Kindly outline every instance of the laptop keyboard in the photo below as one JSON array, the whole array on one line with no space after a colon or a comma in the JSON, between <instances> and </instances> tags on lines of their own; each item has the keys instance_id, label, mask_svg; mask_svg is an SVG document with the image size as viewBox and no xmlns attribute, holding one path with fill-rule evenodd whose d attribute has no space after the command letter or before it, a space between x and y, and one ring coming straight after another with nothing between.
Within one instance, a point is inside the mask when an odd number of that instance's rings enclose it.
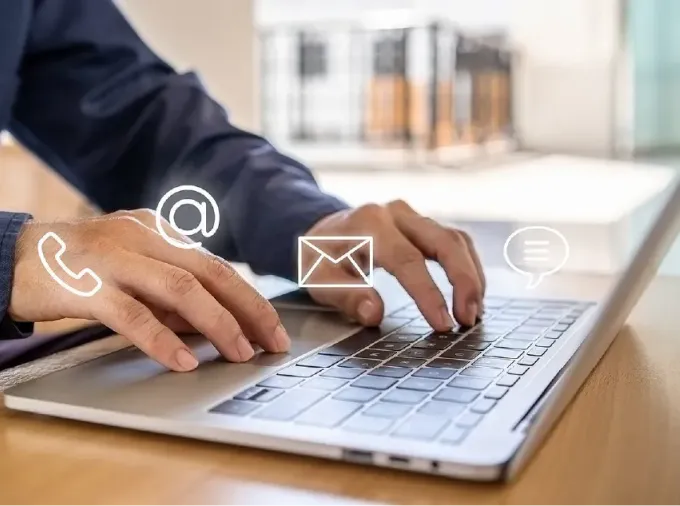
<instances>
[{"instance_id":1,"label":"laptop keyboard","mask_svg":"<svg viewBox=\"0 0 680 506\"><path fill-rule=\"evenodd\" d=\"M491 298L485 300L484 320L473 327L459 327L447 333L437 333L426 323L415 306L410 305L389 315L378 328L367 328L315 354L302 359L211 409L214 413L327 428L337 428L351 432L459 444L518 382L527 371L538 363L546 352L578 319L592 303L561 301Z\"/></svg>"}]
</instances>

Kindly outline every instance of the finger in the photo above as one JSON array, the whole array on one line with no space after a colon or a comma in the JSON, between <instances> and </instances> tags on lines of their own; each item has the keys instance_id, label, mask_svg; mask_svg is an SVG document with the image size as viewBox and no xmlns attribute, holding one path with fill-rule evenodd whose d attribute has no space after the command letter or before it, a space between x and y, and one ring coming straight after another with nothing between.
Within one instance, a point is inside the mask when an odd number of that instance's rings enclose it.
<instances>
[{"instance_id":1,"label":"finger","mask_svg":"<svg viewBox=\"0 0 680 506\"><path fill-rule=\"evenodd\" d=\"M281 324L278 314L270 303L252 286L243 279L229 263L203 249L185 249L172 246L154 230L140 223L134 233L139 235L134 242L134 247L139 254L180 268L193 274L198 280L232 315L250 340L260 345L263 349L273 352L283 352L290 348L290 338ZM143 229L144 233L139 232Z\"/></svg>"},{"instance_id":2,"label":"finger","mask_svg":"<svg viewBox=\"0 0 680 506\"><path fill-rule=\"evenodd\" d=\"M480 312L482 297L482 287L475 263L471 256L465 239L456 231L445 229L431 219L424 218L411 209L407 204L401 203L393 206L393 213L396 225L412 243L429 258L436 260L443 268L454 289L453 312L459 323L466 325L474 325Z\"/></svg>"},{"instance_id":3,"label":"finger","mask_svg":"<svg viewBox=\"0 0 680 506\"><path fill-rule=\"evenodd\" d=\"M191 351L179 338L176 334L158 321L147 307L132 297L117 289L108 289L101 299L101 303L92 311L95 318L105 325L128 339L147 355L171 370L182 372L193 370L198 366L198 361Z\"/></svg>"},{"instance_id":4,"label":"finger","mask_svg":"<svg viewBox=\"0 0 680 506\"><path fill-rule=\"evenodd\" d=\"M254 355L254 351L236 320L201 284L193 274L180 268L139 255L127 253L119 259L126 267L115 270L115 280L122 287L166 310L176 313L199 332L207 337L224 357L233 362L241 362L249 360Z\"/></svg>"},{"instance_id":5,"label":"finger","mask_svg":"<svg viewBox=\"0 0 680 506\"><path fill-rule=\"evenodd\" d=\"M142 301L152 312L155 317L164 325L179 335L180 334L195 334L199 332L181 317L172 311L166 310L153 305L147 301Z\"/></svg>"},{"instance_id":6,"label":"finger","mask_svg":"<svg viewBox=\"0 0 680 506\"><path fill-rule=\"evenodd\" d=\"M482 304L483 302L483 298L486 292L486 288L487 284L486 278L480 256L479 255L474 244L474 242L471 237L468 233L462 230L453 230L454 234L456 232L460 233L467 244L468 250L477 269L478 276L480 280L482 293Z\"/></svg>"},{"instance_id":7,"label":"finger","mask_svg":"<svg viewBox=\"0 0 680 506\"><path fill-rule=\"evenodd\" d=\"M384 310L384 304L378 292L372 288L354 288L341 290L330 288L309 288L310 295L319 303L337 308L346 315L365 326L376 326L382 321ZM328 265L318 269L318 275L315 279L315 283L323 284L327 279L334 283L347 285L361 281L360 277L352 275L341 267Z\"/></svg>"},{"instance_id":8,"label":"finger","mask_svg":"<svg viewBox=\"0 0 680 506\"><path fill-rule=\"evenodd\" d=\"M376 263L384 268L397 279L416 304L427 321L436 331L445 331L452 328L453 322L446 303L441 292L432 278L426 266L425 258L419 249L408 240L392 223L388 222L374 234L376 246Z\"/></svg>"}]
</instances>

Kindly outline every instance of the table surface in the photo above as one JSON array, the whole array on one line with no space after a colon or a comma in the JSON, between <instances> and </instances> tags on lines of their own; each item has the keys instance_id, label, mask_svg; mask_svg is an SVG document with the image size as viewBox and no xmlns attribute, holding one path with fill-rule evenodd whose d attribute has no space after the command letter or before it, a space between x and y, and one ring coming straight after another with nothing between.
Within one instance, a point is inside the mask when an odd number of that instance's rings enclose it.
<instances>
[{"instance_id":1,"label":"table surface","mask_svg":"<svg viewBox=\"0 0 680 506\"><path fill-rule=\"evenodd\" d=\"M0 503L272 503L276 504L429 503L680 503L680 334L680 279L659 278L652 284L632 314L628 323L521 476L512 484L476 484L303 457L135 432L0 410Z\"/></svg>"}]
</instances>

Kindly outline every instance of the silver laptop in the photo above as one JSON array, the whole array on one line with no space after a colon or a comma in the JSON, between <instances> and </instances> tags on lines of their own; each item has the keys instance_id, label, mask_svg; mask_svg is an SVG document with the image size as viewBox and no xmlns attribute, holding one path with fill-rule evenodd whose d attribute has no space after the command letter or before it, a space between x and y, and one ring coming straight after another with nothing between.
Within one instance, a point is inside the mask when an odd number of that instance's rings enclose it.
<instances>
[{"instance_id":1,"label":"silver laptop","mask_svg":"<svg viewBox=\"0 0 680 506\"><path fill-rule=\"evenodd\" d=\"M680 225L680 187L674 179L633 251L626 268L611 279L555 275L546 281L546 287L539 298L491 269L483 321L473 328L458 328L446 334L434 333L391 276L376 273L376 286L386 300L387 316L380 328L359 328L331 311L316 310L298 291L272 297L294 342L287 355L258 354L247 364L226 363L200 335L187 338L202 365L192 373L170 373L132 347L9 389L5 394L6 405L12 409L96 423L212 441L480 481L509 480L517 474L610 345L677 236ZM432 268L448 298L451 291L442 275Z\"/></svg>"}]
</instances>

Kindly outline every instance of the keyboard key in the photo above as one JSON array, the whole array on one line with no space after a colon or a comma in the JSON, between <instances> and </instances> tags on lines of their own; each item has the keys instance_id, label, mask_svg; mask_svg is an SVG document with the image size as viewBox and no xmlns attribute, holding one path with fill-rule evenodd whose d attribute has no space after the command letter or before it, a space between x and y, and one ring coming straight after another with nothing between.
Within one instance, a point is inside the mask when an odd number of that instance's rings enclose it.
<instances>
[{"instance_id":1,"label":"keyboard key","mask_svg":"<svg viewBox=\"0 0 680 506\"><path fill-rule=\"evenodd\" d=\"M486 332L480 333L476 332L472 332L464 337L463 340L467 342L491 342L495 341L503 335L503 332L498 333L498 332L494 333Z\"/></svg>"},{"instance_id":2,"label":"keyboard key","mask_svg":"<svg viewBox=\"0 0 680 506\"><path fill-rule=\"evenodd\" d=\"M282 370L277 375L285 376L289 376L301 378L307 378L312 376L318 373L320 369L309 367L303 367L295 365Z\"/></svg>"},{"instance_id":3,"label":"keyboard key","mask_svg":"<svg viewBox=\"0 0 680 506\"><path fill-rule=\"evenodd\" d=\"M499 358L490 358L482 357L474 362L474 366L484 366L501 368L505 368L511 364L512 364L512 360L505 359Z\"/></svg>"},{"instance_id":4,"label":"keyboard key","mask_svg":"<svg viewBox=\"0 0 680 506\"><path fill-rule=\"evenodd\" d=\"M399 351L407 347L409 343L401 342L387 342L382 340L372 345L369 349L374 349L392 351Z\"/></svg>"},{"instance_id":5,"label":"keyboard key","mask_svg":"<svg viewBox=\"0 0 680 506\"><path fill-rule=\"evenodd\" d=\"M415 390L429 392L436 390L440 386L442 385L442 381L435 380L422 378L409 378L400 383L397 387L398 389Z\"/></svg>"},{"instance_id":6,"label":"keyboard key","mask_svg":"<svg viewBox=\"0 0 680 506\"><path fill-rule=\"evenodd\" d=\"M438 434L448 425L448 419L424 415L417 414L411 416L394 431L390 434L395 437L424 440L430 440L435 439Z\"/></svg>"},{"instance_id":7,"label":"keyboard key","mask_svg":"<svg viewBox=\"0 0 680 506\"><path fill-rule=\"evenodd\" d=\"M539 339L535 344L535 346L542 348L548 348L552 346L554 342L554 340L548 339Z\"/></svg>"},{"instance_id":8,"label":"keyboard key","mask_svg":"<svg viewBox=\"0 0 680 506\"><path fill-rule=\"evenodd\" d=\"M451 359L442 359L438 358L428 363L427 366L433 368L445 368L449 369L458 370L463 368L467 366L470 362L466 361Z\"/></svg>"},{"instance_id":9,"label":"keyboard key","mask_svg":"<svg viewBox=\"0 0 680 506\"><path fill-rule=\"evenodd\" d=\"M416 335L420 337L427 335L431 333L433 329L426 325L421 325L409 324L396 332L397 334L408 335Z\"/></svg>"},{"instance_id":10,"label":"keyboard key","mask_svg":"<svg viewBox=\"0 0 680 506\"><path fill-rule=\"evenodd\" d=\"M240 393L234 397L236 400L251 401L264 402L268 402L274 399L283 393L283 390L279 389L262 388L256 387L252 387Z\"/></svg>"},{"instance_id":11,"label":"keyboard key","mask_svg":"<svg viewBox=\"0 0 680 506\"><path fill-rule=\"evenodd\" d=\"M211 409L210 412L237 416L244 416L250 413L259 407L258 403L236 400L228 400Z\"/></svg>"},{"instance_id":12,"label":"keyboard key","mask_svg":"<svg viewBox=\"0 0 680 506\"><path fill-rule=\"evenodd\" d=\"M445 349L449 347L452 343L445 341L432 340L428 337L419 341L414 344L412 349L419 349L417 348L428 350L440 351Z\"/></svg>"},{"instance_id":13,"label":"keyboard key","mask_svg":"<svg viewBox=\"0 0 680 506\"><path fill-rule=\"evenodd\" d=\"M462 428L468 429L474 427L480 422L484 415L476 413L468 412L459 418L456 422L456 426Z\"/></svg>"},{"instance_id":14,"label":"keyboard key","mask_svg":"<svg viewBox=\"0 0 680 506\"><path fill-rule=\"evenodd\" d=\"M520 341L516 340L504 339L494 345L496 348L500 348L516 350L525 350L531 346L531 342Z\"/></svg>"},{"instance_id":15,"label":"keyboard key","mask_svg":"<svg viewBox=\"0 0 680 506\"><path fill-rule=\"evenodd\" d=\"M394 378L401 378L409 374L410 370L405 368L395 367L380 367L369 372L369 375L374 376L380 376Z\"/></svg>"},{"instance_id":16,"label":"keyboard key","mask_svg":"<svg viewBox=\"0 0 680 506\"><path fill-rule=\"evenodd\" d=\"M305 382L301 386L305 388L310 388L328 391L333 391L338 389L342 387L347 384L347 381L342 379L323 377L315 377Z\"/></svg>"},{"instance_id":17,"label":"keyboard key","mask_svg":"<svg viewBox=\"0 0 680 506\"><path fill-rule=\"evenodd\" d=\"M424 415L439 416L446 417L450 419L454 418L461 414L466 408L465 404L461 404L448 402L430 401L418 408L417 412Z\"/></svg>"},{"instance_id":18,"label":"keyboard key","mask_svg":"<svg viewBox=\"0 0 680 506\"><path fill-rule=\"evenodd\" d=\"M379 395L380 392L374 390L362 388L355 388L351 386L347 388L334 395L334 399L347 401L364 403L372 400Z\"/></svg>"},{"instance_id":19,"label":"keyboard key","mask_svg":"<svg viewBox=\"0 0 680 506\"><path fill-rule=\"evenodd\" d=\"M317 368L326 368L330 367L334 365L343 359L340 356L322 355L317 354L312 356L308 357L297 363L298 366Z\"/></svg>"},{"instance_id":20,"label":"keyboard key","mask_svg":"<svg viewBox=\"0 0 680 506\"><path fill-rule=\"evenodd\" d=\"M529 369L530 368L526 366L516 365L510 368L507 372L510 374L515 375L522 375L526 373Z\"/></svg>"},{"instance_id":21,"label":"keyboard key","mask_svg":"<svg viewBox=\"0 0 680 506\"><path fill-rule=\"evenodd\" d=\"M540 357L544 355L547 350L546 348L535 348L537 347L533 348L527 352L527 355L531 356Z\"/></svg>"},{"instance_id":22,"label":"keyboard key","mask_svg":"<svg viewBox=\"0 0 680 506\"><path fill-rule=\"evenodd\" d=\"M560 332L563 332L569 329L569 325L563 324L558 324L553 327L552 330Z\"/></svg>"},{"instance_id":23,"label":"keyboard key","mask_svg":"<svg viewBox=\"0 0 680 506\"><path fill-rule=\"evenodd\" d=\"M576 322L576 318L572 317L563 317L559 322L559 324L570 326L571 325Z\"/></svg>"},{"instance_id":24,"label":"keyboard key","mask_svg":"<svg viewBox=\"0 0 680 506\"><path fill-rule=\"evenodd\" d=\"M319 390L305 389L297 389L286 392L271 404L267 405L261 410L255 413L254 417L263 419L284 421L292 419L307 409L326 396L327 393Z\"/></svg>"},{"instance_id":25,"label":"keyboard key","mask_svg":"<svg viewBox=\"0 0 680 506\"><path fill-rule=\"evenodd\" d=\"M361 331L319 352L321 355L349 356L367 347L372 344L380 338L380 333L375 329L362 329Z\"/></svg>"},{"instance_id":26,"label":"keyboard key","mask_svg":"<svg viewBox=\"0 0 680 506\"><path fill-rule=\"evenodd\" d=\"M352 432L370 434L380 434L385 432L394 424L393 420L385 418L370 417L359 414L354 416L347 421L342 427L344 429Z\"/></svg>"},{"instance_id":27,"label":"keyboard key","mask_svg":"<svg viewBox=\"0 0 680 506\"><path fill-rule=\"evenodd\" d=\"M347 379L353 379L359 376L365 372L364 370L360 369L341 368L335 367L336 368L329 369L321 373L321 376L334 378Z\"/></svg>"},{"instance_id":28,"label":"keyboard key","mask_svg":"<svg viewBox=\"0 0 680 506\"><path fill-rule=\"evenodd\" d=\"M438 350L427 349L417 348L411 348L406 350L399 353L398 358L423 359L429 359L437 355Z\"/></svg>"},{"instance_id":29,"label":"keyboard key","mask_svg":"<svg viewBox=\"0 0 680 506\"><path fill-rule=\"evenodd\" d=\"M448 386L454 387L465 388L475 390L483 390L490 385L491 381L486 379L480 378L462 376L458 376L448 383Z\"/></svg>"},{"instance_id":30,"label":"keyboard key","mask_svg":"<svg viewBox=\"0 0 680 506\"><path fill-rule=\"evenodd\" d=\"M486 398L478 401L471 407L471 411L483 414L487 413L496 405L497 401L492 399L486 399Z\"/></svg>"},{"instance_id":31,"label":"keyboard key","mask_svg":"<svg viewBox=\"0 0 680 506\"><path fill-rule=\"evenodd\" d=\"M544 315L539 315L533 316L527 319L525 323L529 325L546 326L550 326L555 322L555 318L545 316L545 312Z\"/></svg>"},{"instance_id":32,"label":"keyboard key","mask_svg":"<svg viewBox=\"0 0 680 506\"><path fill-rule=\"evenodd\" d=\"M474 366L463 370L460 374L467 376L472 376L486 378L495 378L503 372L502 369L491 368L485 367L474 367Z\"/></svg>"},{"instance_id":33,"label":"keyboard key","mask_svg":"<svg viewBox=\"0 0 680 506\"><path fill-rule=\"evenodd\" d=\"M389 366L407 368L417 368L425 364L425 360L408 358L397 358L392 359L384 365Z\"/></svg>"},{"instance_id":34,"label":"keyboard key","mask_svg":"<svg viewBox=\"0 0 680 506\"><path fill-rule=\"evenodd\" d=\"M290 388L302 382L303 378L298 377L284 376L275 375L262 381L257 385L261 387L278 388L285 389Z\"/></svg>"},{"instance_id":35,"label":"keyboard key","mask_svg":"<svg viewBox=\"0 0 680 506\"><path fill-rule=\"evenodd\" d=\"M501 386L494 386L484 393L484 398L499 400L508 392L509 388Z\"/></svg>"},{"instance_id":36,"label":"keyboard key","mask_svg":"<svg viewBox=\"0 0 680 506\"><path fill-rule=\"evenodd\" d=\"M363 413L364 415L385 418L390 418L392 419L401 418L411 411L412 405L384 402L377 402L366 409Z\"/></svg>"},{"instance_id":37,"label":"keyboard key","mask_svg":"<svg viewBox=\"0 0 680 506\"><path fill-rule=\"evenodd\" d=\"M417 370L412 376L414 377L434 379L440 380L444 380L448 379L455 374L455 370L443 368L433 368L428 367L421 369Z\"/></svg>"},{"instance_id":38,"label":"keyboard key","mask_svg":"<svg viewBox=\"0 0 680 506\"><path fill-rule=\"evenodd\" d=\"M461 443L464 439L468 432L465 428L457 426L451 426L442 433L440 437L440 441L446 444L456 445Z\"/></svg>"},{"instance_id":39,"label":"keyboard key","mask_svg":"<svg viewBox=\"0 0 680 506\"><path fill-rule=\"evenodd\" d=\"M524 366L533 366L538 361L538 357L526 356L524 357L518 361L518 364Z\"/></svg>"},{"instance_id":40,"label":"keyboard key","mask_svg":"<svg viewBox=\"0 0 680 506\"><path fill-rule=\"evenodd\" d=\"M384 350L367 349L355 355L356 358L360 358L376 360L381 361L385 360L391 357L396 352L392 351Z\"/></svg>"},{"instance_id":41,"label":"keyboard key","mask_svg":"<svg viewBox=\"0 0 680 506\"><path fill-rule=\"evenodd\" d=\"M515 359L519 358L522 354L522 352L517 350L512 350L500 348L492 348L487 351L484 354L485 357L501 358L510 359Z\"/></svg>"},{"instance_id":42,"label":"keyboard key","mask_svg":"<svg viewBox=\"0 0 680 506\"><path fill-rule=\"evenodd\" d=\"M395 384L397 380L388 377L374 376L365 376L358 379L351 384L351 386L359 388L365 388L377 390L385 390L389 388Z\"/></svg>"},{"instance_id":43,"label":"keyboard key","mask_svg":"<svg viewBox=\"0 0 680 506\"><path fill-rule=\"evenodd\" d=\"M396 389L388 392L382 397L382 401L389 402L401 403L406 404L418 404L426 398L428 394L419 391L409 390L402 390Z\"/></svg>"},{"instance_id":44,"label":"keyboard key","mask_svg":"<svg viewBox=\"0 0 680 506\"><path fill-rule=\"evenodd\" d=\"M519 376L514 375L506 375L498 380L495 385L506 387L512 387L519 380Z\"/></svg>"},{"instance_id":45,"label":"keyboard key","mask_svg":"<svg viewBox=\"0 0 680 506\"><path fill-rule=\"evenodd\" d=\"M529 333L516 331L510 333L505 337L509 339L524 341L535 341L539 336L540 338L540 333Z\"/></svg>"},{"instance_id":46,"label":"keyboard key","mask_svg":"<svg viewBox=\"0 0 680 506\"><path fill-rule=\"evenodd\" d=\"M480 394L474 390L451 387L446 387L439 391L433 398L437 400L460 403L467 403L472 402Z\"/></svg>"},{"instance_id":47,"label":"keyboard key","mask_svg":"<svg viewBox=\"0 0 680 506\"><path fill-rule=\"evenodd\" d=\"M445 352L440 357L469 361L474 359L481 354L477 351L461 350L452 349Z\"/></svg>"},{"instance_id":48,"label":"keyboard key","mask_svg":"<svg viewBox=\"0 0 680 506\"><path fill-rule=\"evenodd\" d=\"M362 404L331 399L327 399L313 406L296 419L296 423L321 427L330 428L337 426L361 408Z\"/></svg>"},{"instance_id":49,"label":"keyboard key","mask_svg":"<svg viewBox=\"0 0 680 506\"><path fill-rule=\"evenodd\" d=\"M490 345L490 343L470 341L470 342L466 341L462 341L457 343L453 345L452 350L460 350L481 351L486 350Z\"/></svg>"},{"instance_id":50,"label":"keyboard key","mask_svg":"<svg viewBox=\"0 0 680 506\"><path fill-rule=\"evenodd\" d=\"M421 339L421 334L402 334L396 333L388 336L384 338L381 342L386 342L405 343L407 344L412 343Z\"/></svg>"},{"instance_id":51,"label":"keyboard key","mask_svg":"<svg viewBox=\"0 0 680 506\"><path fill-rule=\"evenodd\" d=\"M544 335L544 338L551 339L557 339L561 337L563 333L562 332L550 331Z\"/></svg>"},{"instance_id":52,"label":"keyboard key","mask_svg":"<svg viewBox=\"0 0 680 506\"><path fill-rule=\"evenodd\" d=\"M380 360L376 360L361 358L350 358L339 364L339 367L348 368L371 369L380 364Z\"/></svg>"}]
</instances>

